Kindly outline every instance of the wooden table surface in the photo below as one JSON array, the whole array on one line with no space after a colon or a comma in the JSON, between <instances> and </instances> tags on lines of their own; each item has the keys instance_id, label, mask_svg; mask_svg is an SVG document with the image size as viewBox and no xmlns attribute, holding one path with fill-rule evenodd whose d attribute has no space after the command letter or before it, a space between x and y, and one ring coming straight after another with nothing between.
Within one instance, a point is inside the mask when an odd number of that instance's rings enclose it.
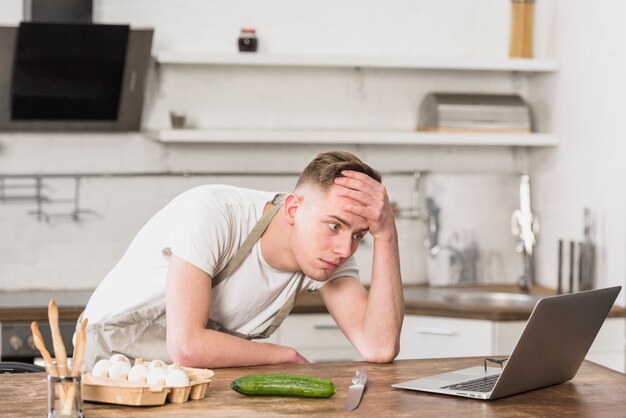
<instances>
[{"instance_id":1,"label":"wooden table surface","mask_svg":"<svg viewBox=\"0 0 626 418\"><path fill-rule=\"evenodd\" d=\"M553 417L570 415L589 417L611 417L626 416L626 375L608 369L585 360L574 380L562 384L494 401L485 401L409 391L389 387L393 383L461 368L482 365L482 358L456 358L452 359L403 360L388 364L373 364L360 362L322 363L304 365L217 369L205 399L179 404L168 404L158 407L134 407L83 402L85 415L90 418L131 416L144 417L200 417L211 416L244 418L259 417L313 416L318 417L358 416L371 417L496 417ZM329 399L316 399L273 397L250 397L239 395L230 389L230 381L249 373L290 373L303 374L331 379L337 387L337 393ZM46 386L43 373L15 375L0 375L0 417L44 417L46 409ZM358 409L348 412L343 407L348 386L357 367L362 367L368 372L369 378L364 397Z\"/></svg>"}]
</instances>

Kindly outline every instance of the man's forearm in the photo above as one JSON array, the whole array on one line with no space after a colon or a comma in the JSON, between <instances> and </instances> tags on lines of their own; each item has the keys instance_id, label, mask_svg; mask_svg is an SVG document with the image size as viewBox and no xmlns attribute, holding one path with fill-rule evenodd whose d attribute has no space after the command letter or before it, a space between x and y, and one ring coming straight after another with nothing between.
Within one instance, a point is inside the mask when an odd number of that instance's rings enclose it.
<instances>
[{"instance_id":1,"label":"man's forearm","mask_svg":"<svg viewBox=\"0 0 626 418\"><path fill-rule=\"evenodd\" d=\"M376 237L374 241L374 254L373 258L371 282L367 306L363 323L363 335L371 352L365 357L371 361L387 362L393 360L399 351L399 340L404 314L404 305L397 239L395 232L388 237Z\"/></svg>"},{"instance_id":2,"label":"man's forearm","mask_svg":"<svg viewBox=\"0 0 626 418\"><path fill-rule=\"evenodd\" d=\"M172 360L188 367L216 368L291 363L307 363L305 359L296 351L290 347L267 343L250 341L214 330L202 330L187 338L188 341L170 341L168 336L168 350Z\"/></svg>"}]
</instances>

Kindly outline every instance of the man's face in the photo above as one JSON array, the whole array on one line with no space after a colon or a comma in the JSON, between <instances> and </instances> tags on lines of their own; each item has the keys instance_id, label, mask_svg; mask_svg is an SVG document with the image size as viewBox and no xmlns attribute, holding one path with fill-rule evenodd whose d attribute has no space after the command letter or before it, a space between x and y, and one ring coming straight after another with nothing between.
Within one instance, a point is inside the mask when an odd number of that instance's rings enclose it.
<instances>
[{"instance_id":1,"label":"man's face","mask_svg":"<svg viewBox=\"0 0 626 418\"><path fill-rule=\"evenodd\" d=\"M304 274L315 280L324 281L328 279L338 267L354 254L361 240L368 230L366 219L343 210L342 206L347 203L360 204L349 198L337 196L337 192L341 186L333 185L326 192L312 185L308 185L296 192L299 202L297 209L292 213L294 221L292 233L290 237L290 247L297 262Z\"/></svg>"}]
</instances>

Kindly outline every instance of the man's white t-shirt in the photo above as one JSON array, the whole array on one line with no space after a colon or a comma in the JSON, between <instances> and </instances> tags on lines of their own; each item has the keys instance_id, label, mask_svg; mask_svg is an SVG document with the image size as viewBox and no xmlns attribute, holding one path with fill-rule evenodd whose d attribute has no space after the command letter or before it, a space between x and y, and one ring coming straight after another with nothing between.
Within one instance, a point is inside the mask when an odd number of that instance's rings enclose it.
<instances>
[{"instance_id":1,"label":"man's white t-shirt","mask_svg":"<svg viewBox=\"0 0 626 418\"><path fill-rule=\"evenodd\" d=\"M90 299L84 314L91 324L103 323L118 315L130 312L164 299L166 279L169 261L169 252L197 267L212 277L218 274L235 254L262 215L266 203L272 201L277 193L252 190L224 185L207 185L194 188L179 195L153 216L138 233L121 259L99 285ZM260 239L241 266L225 280L212 290L210 318L227 329L247 335L274 316L296 290L302 272L281 272L270 267L262 257ZM359 277L355 259L351 258L333 273L329 280L344 276ZM302 290L315 291L325 284L305 277Z\"/></svg>"}]
</instances>

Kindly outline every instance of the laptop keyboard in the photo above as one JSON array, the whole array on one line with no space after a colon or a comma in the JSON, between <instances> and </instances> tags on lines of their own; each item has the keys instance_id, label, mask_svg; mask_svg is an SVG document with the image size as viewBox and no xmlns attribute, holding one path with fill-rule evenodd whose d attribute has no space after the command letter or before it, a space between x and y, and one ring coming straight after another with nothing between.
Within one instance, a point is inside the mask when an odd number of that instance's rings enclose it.
<instances>
[{"instance_id":1,"label":"laptop keyboard","mask_svg":"<svg viewBox=\"0 0 626 418\"><path fill-rule=\"evenodd\" d=\"M487 377L475 379L451 385L442 387L442 389L461 390L477 392L490 392L494 387L499 375L492 375Z\"/></svg>"}]
</instances>

